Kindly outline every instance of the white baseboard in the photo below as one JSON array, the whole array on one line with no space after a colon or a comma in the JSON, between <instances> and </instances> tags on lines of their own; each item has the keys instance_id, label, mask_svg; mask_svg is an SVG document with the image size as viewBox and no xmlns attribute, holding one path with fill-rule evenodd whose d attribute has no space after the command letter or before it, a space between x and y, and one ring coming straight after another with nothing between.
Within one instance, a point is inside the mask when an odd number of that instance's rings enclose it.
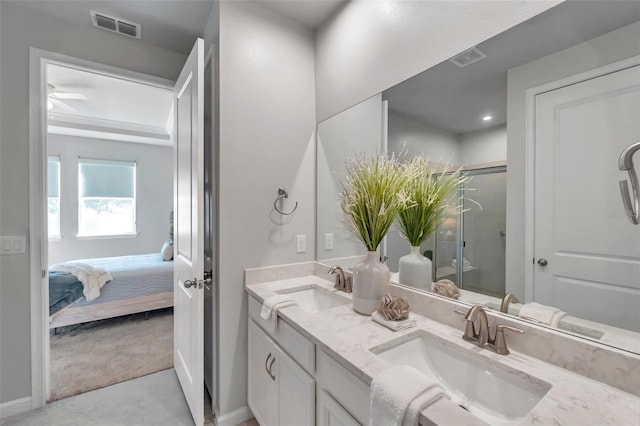
<instances>
[{"instance_id":1,"label":"white baseboard","mask_svg":"<svg viewBox=\"0 0 640 426\"><path fill-rule=\"evenodd\" d=\"M223 415L217 416L214 423L218 426L236 426L253 418L254 416L248 406L244 406L231 412Z\"/></svg>"},{"instance_id":2,"label":"white baseboard","mask_svg":"<svg viewBox=\"0 0 640 426\"><path fill-rule=\"evenodd\" d=\"M6 402L0 404L0 418L3 418L18 414L32 410L32 399L30 396Z\"/></svg>"}]
</instances>

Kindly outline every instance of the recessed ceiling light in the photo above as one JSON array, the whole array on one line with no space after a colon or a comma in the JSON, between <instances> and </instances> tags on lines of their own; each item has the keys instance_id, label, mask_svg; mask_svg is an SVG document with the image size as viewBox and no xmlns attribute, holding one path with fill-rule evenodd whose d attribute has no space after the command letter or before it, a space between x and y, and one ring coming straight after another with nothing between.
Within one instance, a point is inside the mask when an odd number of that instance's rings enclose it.
<instances>
[{"instance_id":1,"label":"recessed ceiling light","mask_svg":"<svg viewBox=\"0 0 640 426\"><path fill-rule=\"evenodd\" d=\"M482 117L482 120L486 122L489 121L491 121L493 119L492 115L486 115Z\"/></svg>"}]
</instances>

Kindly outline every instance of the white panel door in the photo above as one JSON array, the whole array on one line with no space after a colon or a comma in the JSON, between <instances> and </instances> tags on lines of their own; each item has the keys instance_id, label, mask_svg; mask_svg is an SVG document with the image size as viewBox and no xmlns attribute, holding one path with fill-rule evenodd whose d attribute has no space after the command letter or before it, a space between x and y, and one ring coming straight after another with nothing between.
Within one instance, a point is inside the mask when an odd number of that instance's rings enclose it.
<instances>
[{"instance_id":1,"label":"white panel door","mask_svg":"<svg viewBox=\"0 0 640 426\"><path fill-rule=\"evenodd\" d=\"M174 91L175 122L174 169L174 342L174 364L183 392L188 404L196 426L202 425L204 418L204 293L203 289L204 247L204 106L203 102L204 44L202 39L198 38L177 81Z\"/></svg>"},{"instance_id":2,"label":"white panel door","mask_svg":"<svg viewBox=\"0 0 640 426\"><path fill-rule=\"evenodd\" d=\"M627 178L627 173L618 170L618 157L625 147L640 140L640 65L538 95L535 101L535 243L534 301L555 306L575 316L640 332L640 226L633 226L625 215L618 184L619 180ZM635 167L640 169L640 156L635 157Z\"/></svg>"}]
</instances>

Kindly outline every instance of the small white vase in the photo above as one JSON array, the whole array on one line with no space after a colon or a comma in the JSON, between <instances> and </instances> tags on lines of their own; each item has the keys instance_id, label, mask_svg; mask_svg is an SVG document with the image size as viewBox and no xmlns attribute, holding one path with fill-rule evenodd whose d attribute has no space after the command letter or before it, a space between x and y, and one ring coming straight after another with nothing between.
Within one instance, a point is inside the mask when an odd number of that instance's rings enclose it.
<instances>
[{"instance_id":1,"label":"small white vase","mask_svg":"<svg viewBox=\"0 0 640 426\"><path fill-rule=\"evenodd\" d=\"M419 246L412 246L409 254L402 256L399 260L399 277L398 277L400 284L406 285L424 290L431 291L432 275L432 261L421 254Z\"/></svg>"},{"instance_id":2,"label":"small white vase","mask_svg":"<svg viewBox=\"0 0 640 426\"><path fill-rule=\"evenodd\" d=\"M354 267L353 282L353 293L352 298L354 310L360 314L369 315L378 309L381 299L388 293L390 277L390 272L388 267L380 261L379 255L379 251L369 251L365 259Z\"/></svg>"}]
</instances>

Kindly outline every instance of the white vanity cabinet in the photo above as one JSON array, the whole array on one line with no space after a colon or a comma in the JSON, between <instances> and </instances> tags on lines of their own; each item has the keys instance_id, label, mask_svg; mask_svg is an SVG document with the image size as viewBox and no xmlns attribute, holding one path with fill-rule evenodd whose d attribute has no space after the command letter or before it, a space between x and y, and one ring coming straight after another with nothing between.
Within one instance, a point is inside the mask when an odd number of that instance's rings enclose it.
<instances>
[{"instance_id":1,"label":"white vanity cabinet","mask_svg":"<svg viewBox=\"0 0 640 426\"><path fill-rule=\"evenodd\" d=\"M277 326L274 331L271 323L261 318L260 313L262 304L254 297L249 297L248 356L248 404L261 426L310 426L314 425L327 426L354 426L368 423L369 409L369 387L304 335L281 318L277 318Z\"/></svg>"},{"instance_id":2,"label":"white vanity cabinet","mask_svg":"<svg viewBox=\"0 0 640 426\"><path fill-rule=\"evenodd\" d=\"M315 423L315 380L301 367L273 340L252 320L250 320L248 338L249 359L248 368L248 403L255 417L262 426L280 425L285 426L312 425Z\"/></svg>"},{"instance_id":3,"label":"white vanity cabinet","mask_svg":"<svg viewBox=\"0 0 640 426\"><path fill-rule=\"evenodd\" d=\"M349 412L336 401L324 390L319 390L317 401L318 422L317 423L318 426L360 426L360 424L351 416Z\"/></svg>"}]
</instances>

